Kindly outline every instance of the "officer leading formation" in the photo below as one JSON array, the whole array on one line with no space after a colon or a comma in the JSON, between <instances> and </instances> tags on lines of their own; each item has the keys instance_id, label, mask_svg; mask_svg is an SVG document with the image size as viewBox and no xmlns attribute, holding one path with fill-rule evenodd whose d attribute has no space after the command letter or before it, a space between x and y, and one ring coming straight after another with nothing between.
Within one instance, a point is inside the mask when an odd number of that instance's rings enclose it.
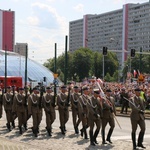
<instances>
[{"instance_id":1,"label":"officer leading formation","mask_svg":"<svg viewBox=\"0 0 150 150\"><path fill-rule=\"evenodd\" d=\"M62 85L59 91L55 95L53 85L46 87L42 87L37 86L32 89L32 91L26 88L19 87L17 92L16 88L8 86L6 92L1 88L0 95L0 119L4 115L3 110L4 109L6 116L6 127L9 133L15 126L15 121L18 117L18 124L19 134L23 134L28 129L27 127L28 121L31 117L33 123L31 128L34 136L37 137L40 131L40 125L42 120L43 112L44 110L46 118L45 123L48 136L52 136L52 126L56 118L56 109L59 113L60 129L62 135L65 136L67 129L67 124L69 117L69 110L73 111L72 112L72 121L75 133L75 134L79 134L85 139L90 139L90 145L94 146L100 143L97 140L98 135L101 134L102 140L102 144L111 144L114 142L110 139L112 138L115 126L115 119L118 125L118 122L116 116L116 109L115 105L120 103L122 107L120 113L124 113L124 107L125 109L125 114L129 114L128 109L130 106L131 110L130 117L132 129L131 130L131 137L133 145L133 149L135 150L139 147L146 148L143 144L144 136L146 129L144 113L145 109L149 104L150 94L150 88L145 92L144 88L140 86L136 87L130 87L126 85L112 85L110 84L106 85L99 83L96 79L92 79L85 83L85 82L80 84L68 83L68 85ZM136 142L136 133L138 124L140 128L140 132ZM108 131L105 130L108 123L110 127ZM142 90L142 96L140 95ZM106 136L106 131L108 133Z\"/></svg>"}]
</instances>

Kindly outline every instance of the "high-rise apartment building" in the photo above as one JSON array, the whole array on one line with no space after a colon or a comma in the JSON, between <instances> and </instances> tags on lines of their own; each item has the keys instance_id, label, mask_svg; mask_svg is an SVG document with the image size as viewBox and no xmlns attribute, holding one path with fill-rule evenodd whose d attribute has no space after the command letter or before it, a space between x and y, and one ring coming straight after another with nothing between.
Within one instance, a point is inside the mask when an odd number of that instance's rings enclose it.
<instances>
[{"instance_id":1,"label":"high-rise apartment building","mask_svg":"<svg viewBox=\"0 0 150 150\"><path fill-rule=\"evenodd\" d=\"M15 12L10 10L6 11L8 10L0 10L0 49L4 50L6 49L8 51L13 51L14 47L15 39Z\"/></svg>"},{"instance_id":2,"label":"high-rise apartment building","mask_svg":"<svg viewBox=\"0 0 150 150\"><path fill-rule=\"evenodd\" d=\"M124 65L124 61L127 59L127 55L130 54L130 49L134 49L139 52L141 48L144 51L150 51L150 2L145 2L147 3L137 4L131 4L133 3L123 5L123 8L118 10L113 11L97 15L86 15L81 19L69 22L69 50L72 52L81 47L87 47L94 51L97 51L102 52L102 48L105 46L107 47L109 51L116 51L120 64L122 67Z\"/></svg>"}]
</instances>

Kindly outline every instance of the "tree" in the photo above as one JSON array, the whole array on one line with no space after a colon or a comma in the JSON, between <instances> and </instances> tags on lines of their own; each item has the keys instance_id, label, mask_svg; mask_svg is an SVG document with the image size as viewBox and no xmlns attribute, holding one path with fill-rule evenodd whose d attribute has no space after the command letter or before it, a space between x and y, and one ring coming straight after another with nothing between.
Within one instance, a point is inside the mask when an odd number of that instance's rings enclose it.
<instances>
[{"instance_id":1,"label":"tree","mask_svg":"<svg viewBox=\"0 0 150 150\"><path fill-rule=\"evenodd\" d=\"M90 49L86 48L81 48L77 50L73 53L73 61L72 68L74 72L74 74L75 72L81 81L84 78L89 76L90 71L92 63L92 51Z\"/></svg>"}]
</instances>

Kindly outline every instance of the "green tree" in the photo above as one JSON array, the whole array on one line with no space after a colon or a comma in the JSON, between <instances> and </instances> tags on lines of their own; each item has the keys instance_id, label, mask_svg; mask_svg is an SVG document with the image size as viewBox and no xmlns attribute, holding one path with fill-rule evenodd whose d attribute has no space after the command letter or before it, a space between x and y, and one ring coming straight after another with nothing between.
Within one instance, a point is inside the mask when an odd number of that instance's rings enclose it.
<instances>
[{"instance_id":1,"label":"green tree","mask_svg":"<svg viewBox=\"0 0 150 150\"><path fill-rule=\"evenodd\" d=\"M72 66L73 72L74 74L75 72L81 81L82 79L89 76L90 71L92 63L92 54L93 54L91 50L87 48L81 48L77 50L73 53L73 62Z\"/></svg>"}]
</instances>

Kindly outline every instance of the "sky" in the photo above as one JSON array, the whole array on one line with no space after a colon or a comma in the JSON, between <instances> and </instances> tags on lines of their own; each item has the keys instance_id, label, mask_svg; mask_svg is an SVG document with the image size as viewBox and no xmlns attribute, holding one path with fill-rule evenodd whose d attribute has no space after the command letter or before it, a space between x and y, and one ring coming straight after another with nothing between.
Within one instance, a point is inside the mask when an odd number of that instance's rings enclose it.
<instances>
[{"instance_id":1,"label":"sky","mask_svg":"<svg viewBox=\"0 0 150 150\"><path fill-rule=\"evenodd\" d=\"M82 19L84 15L89 14L99 14L111 11L118 9L122 9L123 5L127 3L142 3L150 1L148 0L0 0L0 9L5 10L10 10L15 11L15 43L28 43L28 52L29 58L34 60L42 64L47 61L47 59L55 57L54 56L55 43L57 43L57 57L65 52L65 36L69 34L69 22L75 20Z\"/></svg>"}]
</instances>

